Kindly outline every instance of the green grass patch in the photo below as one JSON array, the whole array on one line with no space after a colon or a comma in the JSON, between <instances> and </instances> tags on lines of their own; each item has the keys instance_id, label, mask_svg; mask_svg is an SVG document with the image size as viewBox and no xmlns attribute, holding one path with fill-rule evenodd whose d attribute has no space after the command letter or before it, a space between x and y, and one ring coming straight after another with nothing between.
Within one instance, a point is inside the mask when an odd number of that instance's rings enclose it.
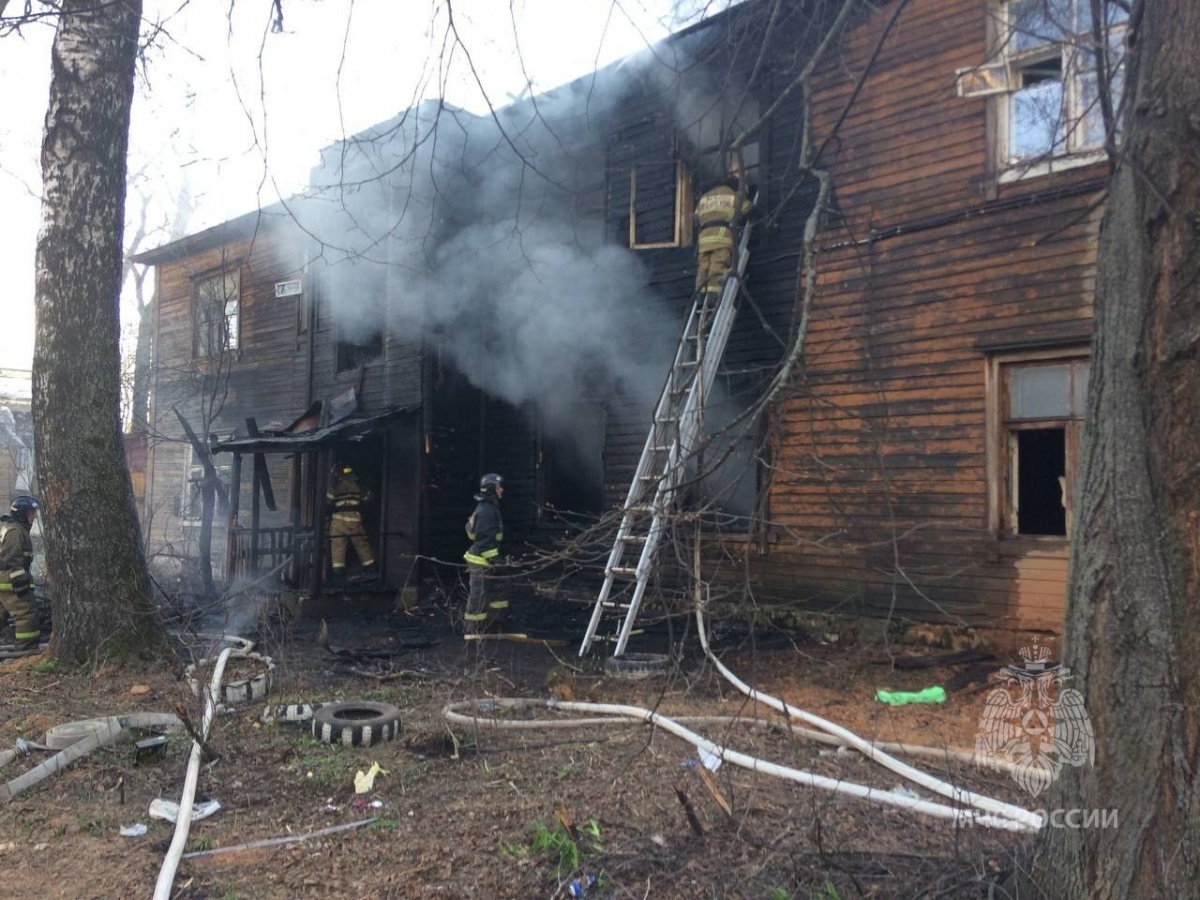
<instances>
[{"instance_id":1,"label":"green grass patch","mask_svg":"<svg viewBox=\"0 0 1200 900\"><path fill-rule=\"evenodd\" d=\"M502 843L501 847L503 854L518 858L538 856L547 858L553 862L556 875L560 877L581 868L588 854L603 851L600 842L600 827L595 819L590 819L575 829L579 839L574 838L557 822L553 830L540 820L534 823L532 837L528 844L516 843Z\"/></svg>"}]
</instances>

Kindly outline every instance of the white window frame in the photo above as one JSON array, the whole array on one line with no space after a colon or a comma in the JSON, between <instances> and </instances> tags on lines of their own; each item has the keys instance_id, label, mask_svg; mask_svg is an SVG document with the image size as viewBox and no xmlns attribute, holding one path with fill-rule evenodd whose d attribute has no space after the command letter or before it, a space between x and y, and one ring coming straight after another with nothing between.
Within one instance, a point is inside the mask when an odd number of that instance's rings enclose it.
<instances>
[{"instance_id":1,"label":"white window frame","mask_svg":"<svg viewBox=\"0 0 1200 900\"><path fill-rule=\"evenodd\" d=\"M1094 58L1091 26L1079 21L1080 10L1090 10L1090 0L1002 0L994 7L992 45L998 48L986 63L956 71L958 94L963 97L989 97L994 109L992 151L1001 184L1091 164L1104 160L1103 116L1097 99L1085 97L1085 82L1096 78L1097 66L1086 63ZM1058 62L1059 79L1048 78L1039 83L1060 85L1051 143L1026 153L1016 152L1013 146L1013 121L1021 98L1032 99L1033 84L1026 88L1023 83L1040 66L1051 71ZM1124 86L1126 15L1118 5L1108 0L1107 52L1106 63L1113 73L1114 117L1119 123L1119 109ZM1044 34L1039 41L1019 29L1015 20L1020 3L1035 3L1062 7L1062 11L1046 18L1063 29L1060 41Z\"/></svg>"}]
</instances>

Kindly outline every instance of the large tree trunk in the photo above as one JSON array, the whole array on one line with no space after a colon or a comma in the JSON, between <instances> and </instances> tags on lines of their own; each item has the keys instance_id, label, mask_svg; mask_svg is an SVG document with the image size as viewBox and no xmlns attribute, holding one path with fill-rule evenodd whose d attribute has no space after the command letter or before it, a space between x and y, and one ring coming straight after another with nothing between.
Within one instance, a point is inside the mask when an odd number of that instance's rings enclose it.
<instances>
[{"instance_id":1,"label":"large tree trunk","mask_svg":"<svg viewBox=\"0 0 1200 900\"><path fill-rule=\"evenodd\" d=\"M136 344L131 402L131 431L136 434L146 434L149 429L149 406L152 344L153 340L153 312L152 303L144 302L142 296L143 288L142 275L138 275L136 285L138 300L139 321Z\"/></svg>"},{"instance_id":2,"label":"large tree trunk","mask_svg":"<svg viewBox=\"0 0 1200 900\"><path fill-rule=\"evenodd\" d=\"M1066 768L1051 794L1047 808L1116 810L1119 828L1047 828L1040 834L1030 896L1064 898L1200 897L1200 391L1200 220L1197 209L1200 187L1200 7L1196 0L1144 0L1143 18L1134 31L1125 140L1127 155L1115 173L1102 231L1096 299L1096 337L1079 493L1081 502L1073 540L1065 657L1095 725L1095 767Z\"/></svg>"},{"instance_id":3,"label":"large tree trunk","mask_svg":"<svg viewBox=\"0 0 1200 900\"><path fill-rule=\"evenodd\" d=\"M36 272L37 317L33 385L38 473L42 491L44 533L55 624L52 652L64 661L81 662L107 654L157 647L162 637L150 598L149 582L122 441L120 419L119 307L127 148L141 0L124 0L98 5L87 0L67 0L63 4L52 55L53 73L42 155L44 190L43 219L37 247Z\"/></svg>"}]
</instances>

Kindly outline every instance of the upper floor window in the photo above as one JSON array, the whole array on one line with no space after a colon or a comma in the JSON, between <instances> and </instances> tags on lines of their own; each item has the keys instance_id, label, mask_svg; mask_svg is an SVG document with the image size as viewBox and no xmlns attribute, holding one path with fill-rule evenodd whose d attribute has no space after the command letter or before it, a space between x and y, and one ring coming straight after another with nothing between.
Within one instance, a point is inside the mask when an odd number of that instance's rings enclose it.
<instances>
[{"instance_id":1,"label":"upper floor window","mask_svg":"<svg viewBox=\"0 0 1200 900\"><path fill-rule=\"evenodd\" d=\"M236 350L239 346L240 308L240 277L237 270L203 278L197 281L195 287L194 326L194 356L199 357L217 356L228 350Z\"/></svg>"},{"instance_id":2,"label":"upper floor window","mask_svg":"<svg viewBox=\"0 0 1200 900\"><path fill-rule=\"evenodd\" d=\"M660 162L636 164L631 167L629 218L629 247L636 249L688 246L692 241L692 190L690 169L682 160L665 160Z\"/></svg>"},{"instance_id":3,"label":"upper floor window","mask_svg":"<svg viewBox=\"0 0 1200 900\"><path fill-rule=\"evenodd\" d=\"M1105 147L1106 128L1100 89L1106 83L1115 125L1124 89L1126 28L1129 13L1118 0L1097 0L1105 21L1093 23L1092 0L1008 0L999 4L994 20L997 51L987 63L958 72L959 95L967 97L995 97L995 156L1000 169L1028 170L1034 165L1069 156L1097 156Z\"/></svg>"},{"instance_id":4,"label":"upper floor window","mask_svg":"<svg viewBox=\"0 0 1200 900\"><path fill-rule=\"evenodd\" d=\"M381 357L383 353L385 322L383 306L378 298L379 294L373 293L342 302L335 314L337 318L336 372L341 373L359 368Z\"/></svg>"}]
</instances>

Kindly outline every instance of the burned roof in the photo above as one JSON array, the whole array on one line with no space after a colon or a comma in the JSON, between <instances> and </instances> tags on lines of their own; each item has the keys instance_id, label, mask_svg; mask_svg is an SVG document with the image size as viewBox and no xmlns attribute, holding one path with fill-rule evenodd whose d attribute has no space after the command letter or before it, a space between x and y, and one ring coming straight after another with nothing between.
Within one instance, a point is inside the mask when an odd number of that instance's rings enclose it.
<instances>
[{"instance_id":1,"label":"burned roof","mask_svg":"<svg viewBox=\"0 0 1200 900\"><path fill-rule=\"evenodd\" d=\"M325 427L297 433L276 432L218 442L211 447L212 452L251 453L275 454L308 451L359 438L382 430L420 409L419 403L407 406L394 408L379 414L367 417L348 417Z\"/></svg>"}]
</instances>

